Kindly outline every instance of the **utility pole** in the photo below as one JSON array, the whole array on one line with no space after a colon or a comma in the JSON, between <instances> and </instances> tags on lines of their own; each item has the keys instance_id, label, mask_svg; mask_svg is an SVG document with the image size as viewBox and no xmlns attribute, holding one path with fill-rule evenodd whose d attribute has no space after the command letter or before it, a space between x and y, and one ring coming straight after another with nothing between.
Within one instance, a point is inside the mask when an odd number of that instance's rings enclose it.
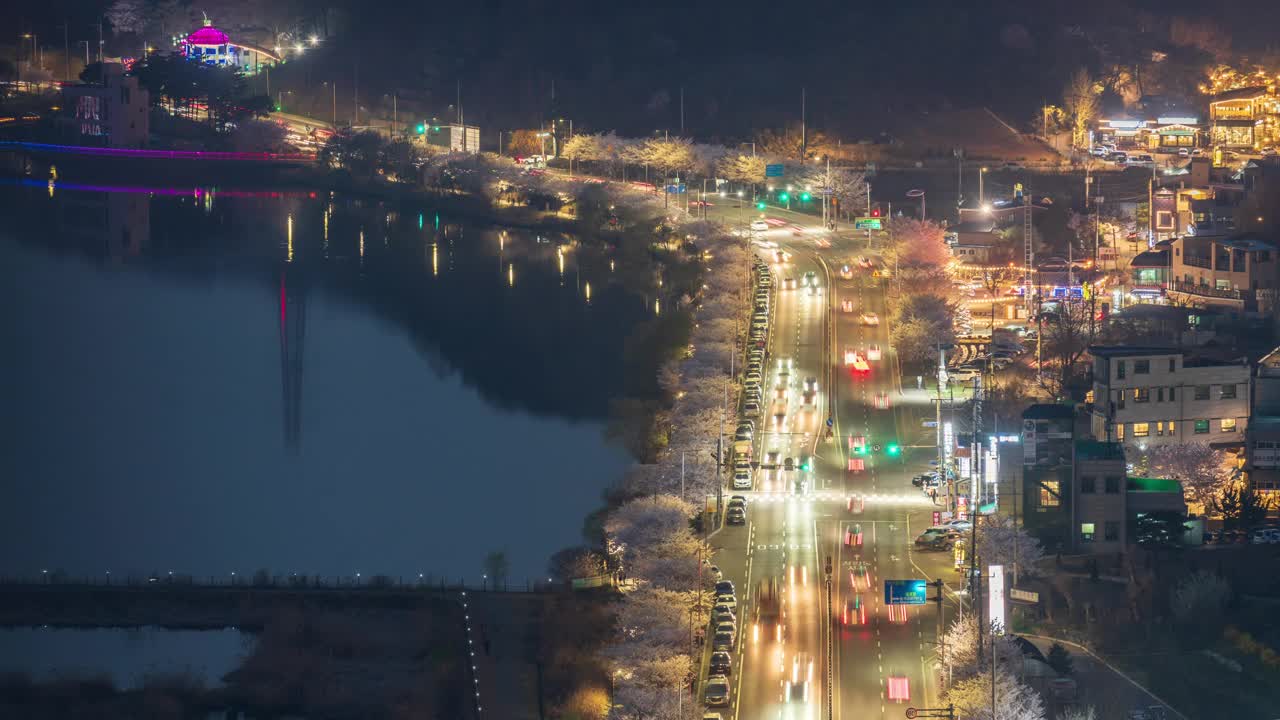
<instances>
[{"instance_id":1,"label":"utility pole","mask_svg":"<svg viewBox=\"0 0 1280 720\"><path fill-rule=\"evenodd\" d=\"M358 86L358 80L359 60L357 59L354 64L353 102L354 106L354 112L353 127L359 124Z\"/></svg>"},{"instance_id":2,"label":"utility pole","mask_svg":"<svg viewBox=\"0 0 1280 720\"><path fill-rule=\"evenodd\" d=\"M987 167L981 167L979 175L979 207L981 208L985 206L984 184L984 176L987 171Z\"/></svg>"},{"instance_id":3,"label":"utility pole","mask_svg":"<svg viewBox=\"0 0 1280 720\"><path fill-rule=\"evenodd\" d=\"M684 88L682 85L679 90L680 102L680 115L679 119L680 123L680 131L682 137L685 133L685 117L684 94Z\"/></svg>"},{"instance_id":4,"label":"utility pole","mask_svg":"<svg viewBox=\"0 0 1280 720\"><path fill-rule=\"evenodd\" d=\"M398 118L398 95L395 93L392 94L393 102L393 118L391 134L393 138L395 137Z\"/></svg>"},{"instance_id":5,"label":"utility pole","mask_svg":"<svg viewBox=\"0 0 1280 720\"><path fill-rule=\"evenodd\" d=\"M70 81L71 77L70 75L69 44L69 20L64 20L64 23L62 27L64 31L64 80Z\"/></svg>"},{"instance_id":6,"label":"utility pole","mask_svg":"<svg viewBox=\"0 0 1280 720\"><path fill-rule=\"evenodd\" d=\"M97 28L98 34L98 62L103 62L103 46L104 42L102 32L102 24L100 22L91 26Z\"/></svg>"}]
</instances>

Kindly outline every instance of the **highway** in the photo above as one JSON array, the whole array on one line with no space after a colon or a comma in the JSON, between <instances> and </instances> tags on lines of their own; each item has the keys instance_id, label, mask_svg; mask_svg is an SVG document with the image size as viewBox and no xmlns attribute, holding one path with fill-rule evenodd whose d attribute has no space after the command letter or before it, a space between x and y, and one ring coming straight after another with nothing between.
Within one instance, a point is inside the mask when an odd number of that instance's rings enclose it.
<instances>
[{"instance_id":1,"label":"highway","mask_svg":"<svg viewBox=\"0 0 1280 720\"><path fill-rule=\"evenodd\" d=\"M865 238L848 231L829 241L816 231L814 218L773 210L763 213L771 228L754 237L789 253L788 262L779 263L774 247L756 247L775 276L762 395L765 399L753 448L759 467L752 491L730 491L748 497L747 524L726 527L713 537L717 564L737 589L739 640L734 651L730 706L707 709L728 718L899 718L909 706L930 707L938 691L930 670L939 621L936 604L909 608L884 605L884 579L942 579L955 584L948 553L914 553L912 541L930 522L933 503L909 482L912 475L925 470L936 449L923 445L919 428L901 428L895 403L900 394L890 346L884 281L855 262L863 254L873 263ZM761 605L761 588L774 578L782 589L785 629L781 642L765 633L753 637L753 621ZM757 211L724 209L721 219L737 229L762 216ZM863 372L846 365L846 349L857 353L869 366ZM812 405L802 403L802 393L811 377L819 389ZM780 460L792 458L797 470L775 469L772 452ZM812 294L805 285L806 273L812 273L819 288ZM803 458L813 455L813 471L799 470ZM829 593L824 570L828 557L832 568ZM866 455L853 450L853 442L865 445Z\"/></svg>"}]
</instances>

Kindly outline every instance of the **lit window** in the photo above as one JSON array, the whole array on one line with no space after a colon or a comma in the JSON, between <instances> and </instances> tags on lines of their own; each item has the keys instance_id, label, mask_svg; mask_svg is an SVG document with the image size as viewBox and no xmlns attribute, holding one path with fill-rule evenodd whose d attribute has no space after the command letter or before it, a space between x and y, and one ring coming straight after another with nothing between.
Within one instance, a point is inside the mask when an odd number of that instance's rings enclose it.
<instances>
[{"instance_id":1,"label":"lit window","mask_svg":"<svg viewBox=\"0 0 1280 720\"><path fill-rule=\"evenodd\" d=\"M1220 430L1224 433L1235 433L1237 426L1235 418L1223 418L1220 422Z\"/></svg>"},{"instance_id":2,"label":"lit window","mask_svg":"<svg viewBox=\"0 0 1280 720\"><path fill-rule=\"evenodd\" d=\"M1089 543L1094 541L1095 529L1095 523L1082 523L1080 527L1081 529L1081 542Z\"/></svg>"},{"instance_id":3,"label":"lit window","mask_svg":"<svg viewBox=\"0 0 1280 720\"><path fill-rule=\"evenodd\" d=\"M1169 436L1174 436L1176 432L1176 422L1172 420L1168 422L1168 432Z\"/></svg>"},{"instance_id":4,"label":"lit window","mask_svg":"<svg viewBox=\"0 0 1280 720\"><path fill-rule=\"evenodd\" d=\"M1201 420L1196 420L1195 423L1194 430L1195 434L1205 434L1209 433L1209 420L1205 419Z\"/></svg>"},{"instance_id":5,"label":"lit window","mask_svg":"<svg viewBox=\"0 0 1280 720\"><path fill-rule=\"evenodd\" d=\"M1149 388L1135 388L1133 391L1133 398L1135 403L1147 403L1150 399L1150 395Z\"/></svg>"},{"instance_id":6,"label":"lit window","mask_svg":"<svg viewBox=\"0 0 1280 720\"><path fill-rule=\"evenodd\" d=\"M1164 436L1164 425L1165 425L1163 421L1158 421L1156 424L1156 432L1157 436Z\"/></svg>"},{"instance_id":7,"label":"lit window","mask_svg":"<svg viewBox=\"0 0 1280 720\"><path fill-rule=\"evenodd\" d=\"M1133 437L1138 438L1148 437L1150 433L1150 428L1149 423L1133 423Z\"/></svg>"},{"instance_id":8,"label":"lit window","mask_svg":"<svg viewBox=\"0 0 1280 720\"><path fill-rule=\"evenodd\" d=\"M1125 437L1125 423L1117 423L1115 426L1117 441L1123 441Z\"/></svg>"},{"instance_id":9,"label":"lit window","mask_svg":"<svg viewBox=\"0 0 1280 720\"><path fill-rule=\"evenodd\" d=\"M1040 507L1059 507L1061 503L1059 491L1060 486L1058 481L1042 481L1040 484Z\"/></svg>"},{"instance_id":10,"label":"lit window","mask_svg":"<svg viewBox=\"0 0 1280 720\"><path fill-rule=\"evenodd\" d=\"M1234 384L1228 384L1220 386L1220 399L1235 399L1237 396L1237 386Z\"/></svg>"}]
</instances>

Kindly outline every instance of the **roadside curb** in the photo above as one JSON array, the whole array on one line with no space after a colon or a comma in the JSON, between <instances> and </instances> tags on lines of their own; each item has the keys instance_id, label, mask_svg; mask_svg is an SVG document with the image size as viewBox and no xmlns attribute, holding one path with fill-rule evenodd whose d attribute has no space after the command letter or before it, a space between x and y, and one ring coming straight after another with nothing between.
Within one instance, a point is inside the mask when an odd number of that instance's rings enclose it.
<instances>
[{"instance_id":1,"label":"roadside curb","mask_svg":"<svg viewBox=\"0 0 1280 720\"><path fill-rule=\"evenodd\" d=\"M1186 716L1173 707L1170 703L1139 683L1088 648L1072 641L1029 633L1019 633L1020 636L1039 639L1054 642L1080 650L1138 689L1142 691L1163 705L1171 713L1182 720L1189 720Z\"/></svg>"}]
</instances>

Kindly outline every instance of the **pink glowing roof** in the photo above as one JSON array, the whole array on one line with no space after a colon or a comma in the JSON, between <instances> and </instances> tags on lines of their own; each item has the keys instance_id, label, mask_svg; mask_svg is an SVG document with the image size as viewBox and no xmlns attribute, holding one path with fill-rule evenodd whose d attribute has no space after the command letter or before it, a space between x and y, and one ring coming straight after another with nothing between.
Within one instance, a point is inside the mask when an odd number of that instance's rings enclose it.
<instances>
[{"instance_id":1,"label":"pink glowing roof","mask_svg":"<svg viewBox=\"0 0 1280 720\"><path fill-rule=\"evenodd\" d=\"M229 41L227 34L213 26L209 25L201 28L191 33L187 38L188 43L196 45L220 45L227 44Z\"/></svg>"}]
</instances>

